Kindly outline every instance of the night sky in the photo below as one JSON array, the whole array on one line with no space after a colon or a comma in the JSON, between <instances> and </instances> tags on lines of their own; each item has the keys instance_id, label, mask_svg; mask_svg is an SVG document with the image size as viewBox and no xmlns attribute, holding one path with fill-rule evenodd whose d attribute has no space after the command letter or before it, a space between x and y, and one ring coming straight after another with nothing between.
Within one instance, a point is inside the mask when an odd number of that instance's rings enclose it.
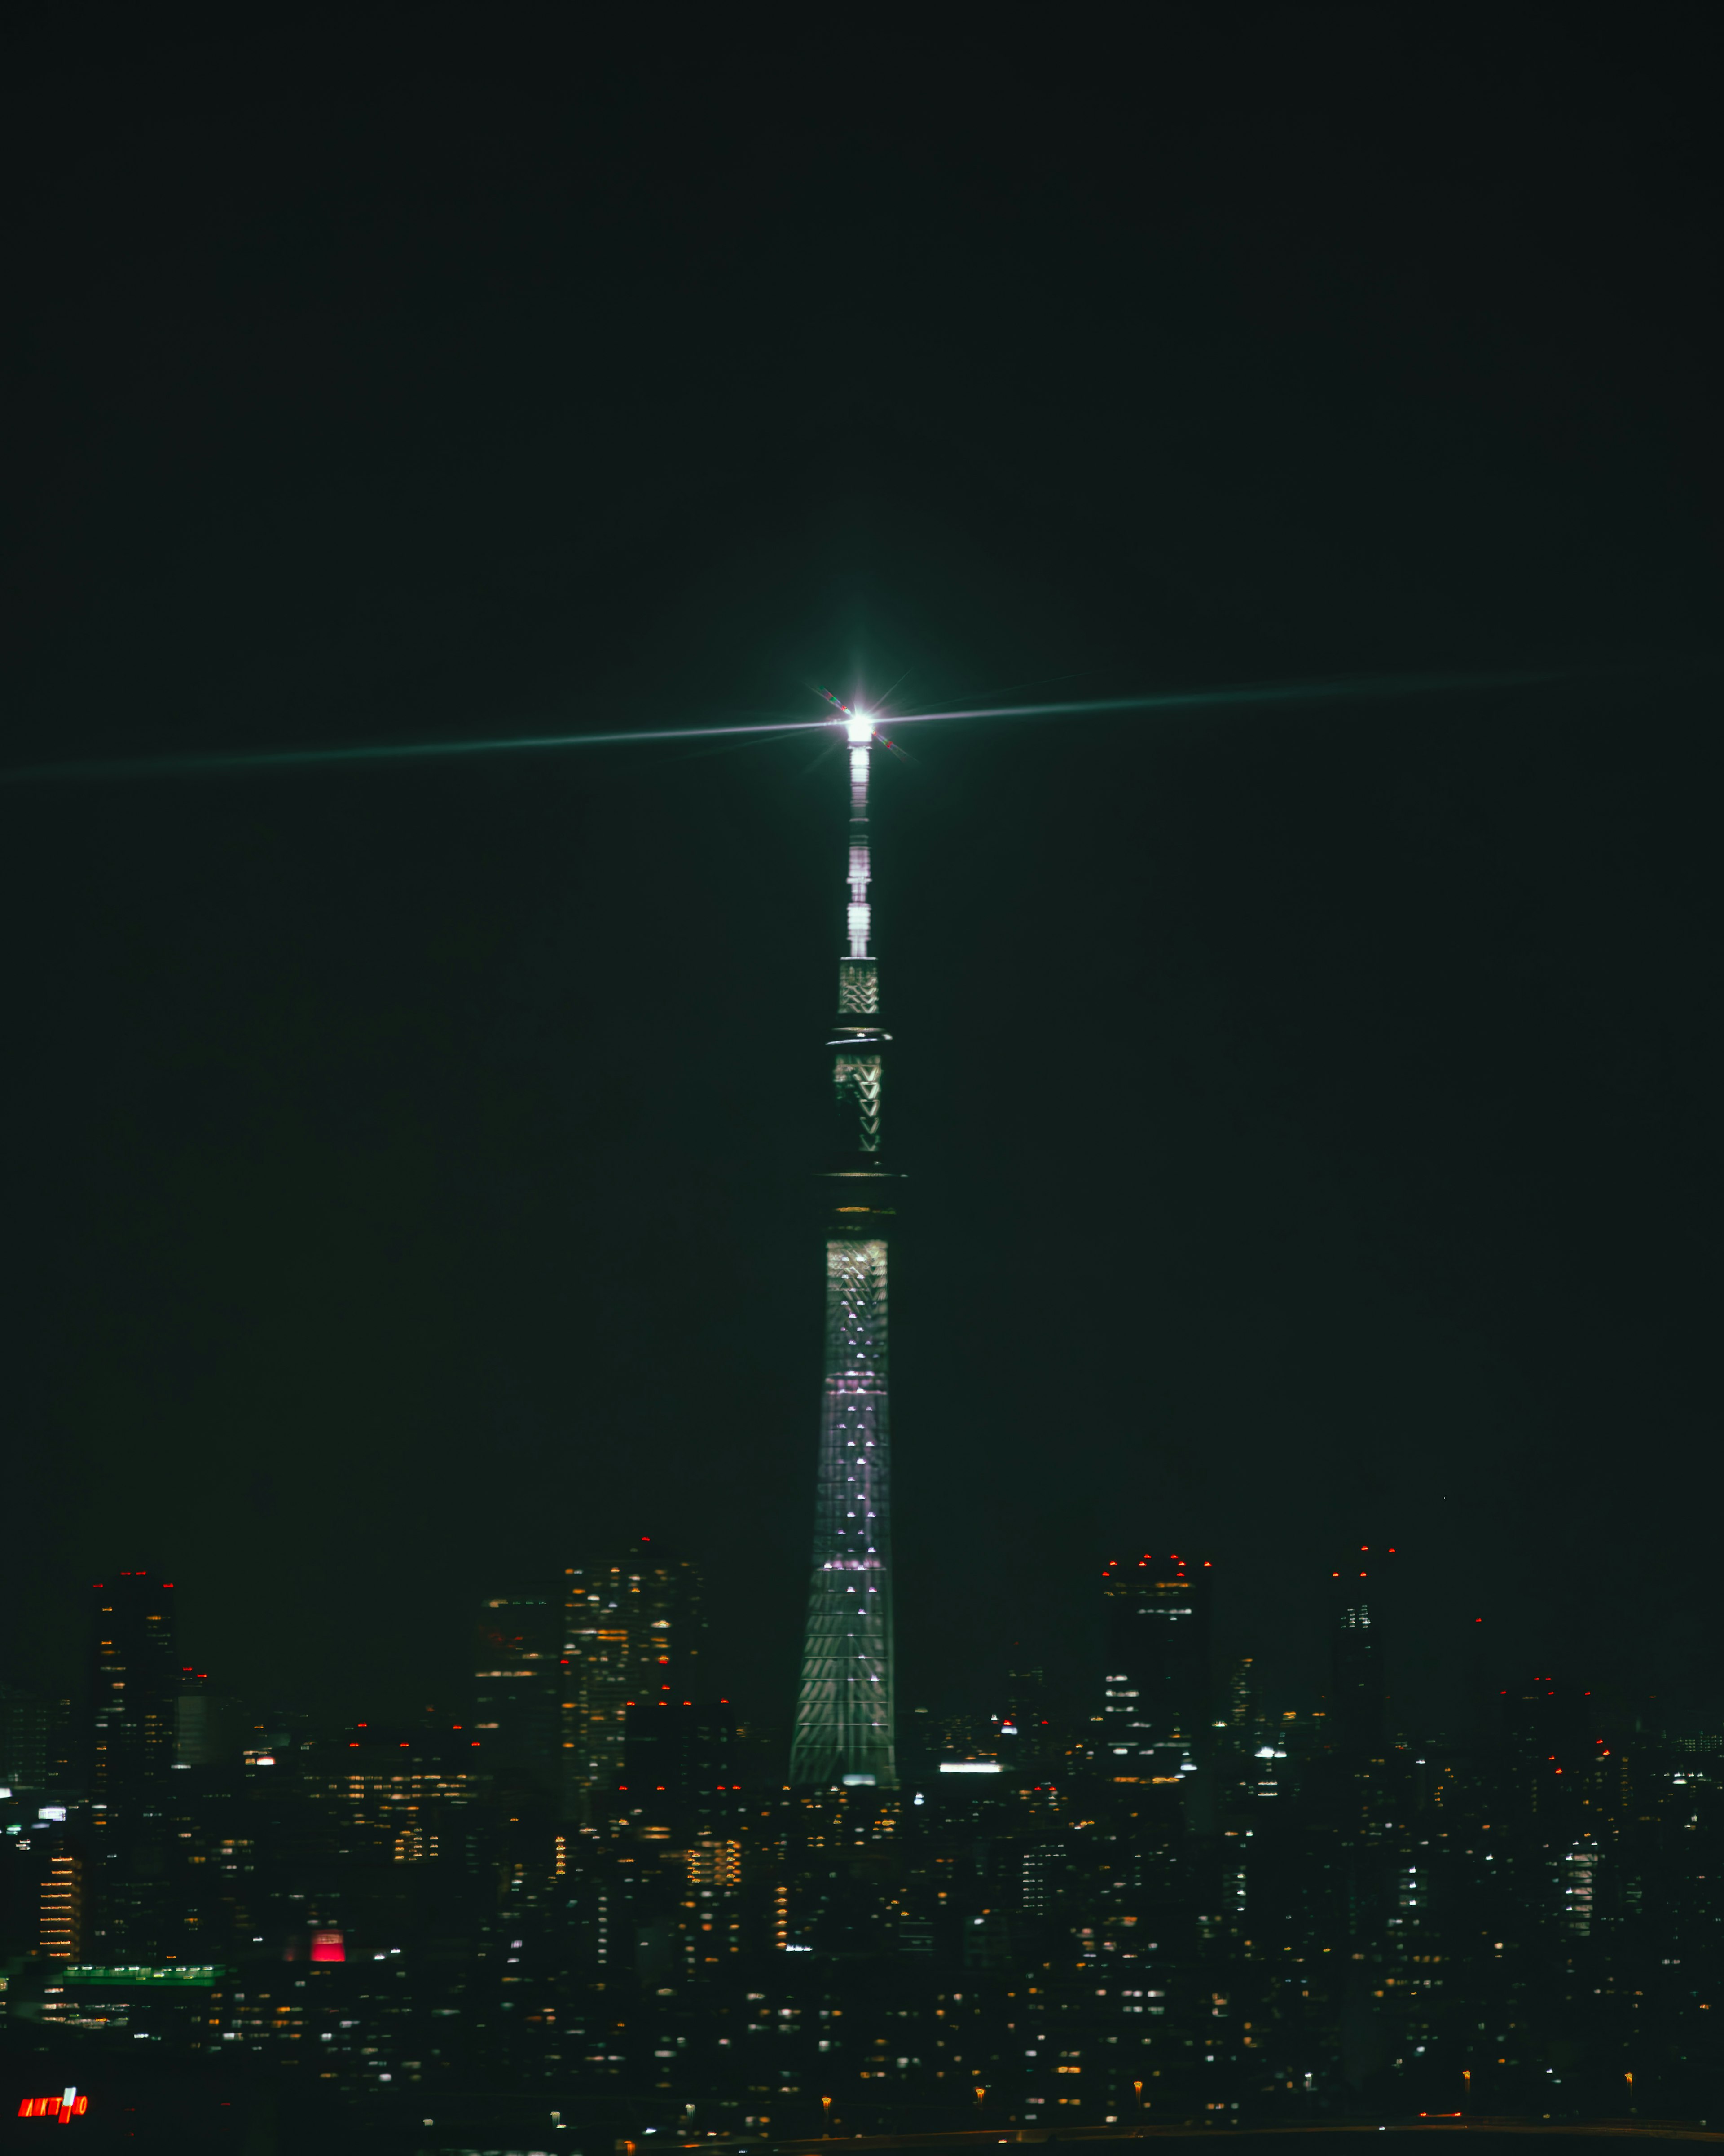
<instances>
[{"instance_id":1,"label":"night sky","mask_svg":"<svg viewBox=\"0 0 1724 2156\"><path fill-rule=\"evenodd\" d=\"M1075 1701L1095 1680L1101 1560L1170 1548L1214 1558L1222 1647L1260 1656L1273 1705L1311 1704L1322 1680L1320 1589L1339 1548L1394 1543L1403 1567L1390 1666L1407 1714L1461 1722L1465 1672L1557 1669L1615 1699L1717 1708L1720 480L1716 10L1450 12L1282 7L921 21L854 18L848 33L670 16L600 37L584 11L274 13L220 38L68 11L13 36L8 100L6 762L818 716L811 679L901 710L1389 671L1555 668L1551 685L1194 713L911 727L878 784L876 931L891 1030L888 1152L913 1179L894 1293L900 1699L983 1707L1016 1652L1045 1660ZM807 1176L821 1164L844 814L842 757L812 735L439 762L4 788L7 1513L0 1676L72 1684L89 1580L139 1563L177 1579L187 1658L255 1702L377 1717L459 1701L474 1598L642 1532L707 1568L716 1687L767 1721L788 1716L811 1523L823 1280Z\"/></svg>"}]
</instances>

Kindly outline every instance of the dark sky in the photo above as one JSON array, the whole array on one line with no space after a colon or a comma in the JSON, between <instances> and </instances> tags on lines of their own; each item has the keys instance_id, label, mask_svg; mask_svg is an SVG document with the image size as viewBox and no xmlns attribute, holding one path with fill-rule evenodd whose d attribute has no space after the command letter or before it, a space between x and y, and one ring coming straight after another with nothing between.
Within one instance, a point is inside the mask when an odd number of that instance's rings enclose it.
<instances>
[{"instance_id":1,"label":"dark sky","mask_svg":"<svg viewBox=\"0 0 1724 2156\"><path fill-rule=\"evenodd\" d=\"M1452 1716L1477 1615L1503 1673L1555 1665L1601 1690L1717 1707L1720 478L1716 13L1277 8L850 22L845 33L667 16L608 42L580 11L260 12L221 38L45 14L7 64L7 761L815 715L809 677L917 707L1363 672L1559 665L1558 686L1252 711L925 728L880 782L878 935L894 1034L889 1146L915 1182L894 1309L900 1678L906 1698L980 1703L1020 1640L1078 1689L1090 1681L1099 1561L1170 1547L1213 1554L1225 1647L1260 1656L1278 1705L1320 1684L1318 1588L1337 1546L1395 1542L1403 1558L1394 1681L1409 1713ZM844 826L840 761L796 736L772 742L4 790L7 1560L0 1573L0 1675L70 1681L87 1579L137 1563L177 1578L187 1656L254 1698L378 1715L457 1697L473 1597L644 1532L708 1568L719 1688L767 1717L788 1708L810 1518L822 1288L803 1178L819 1162Z\"/></svg>"}]
</instances>

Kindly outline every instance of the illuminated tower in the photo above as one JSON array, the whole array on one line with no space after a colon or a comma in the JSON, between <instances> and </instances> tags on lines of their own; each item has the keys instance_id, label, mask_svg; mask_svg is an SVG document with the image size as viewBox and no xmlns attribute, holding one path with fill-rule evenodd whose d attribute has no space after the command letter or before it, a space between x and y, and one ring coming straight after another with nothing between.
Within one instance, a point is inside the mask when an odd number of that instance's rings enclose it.
<instances>
[{"instance_id":1,"label":"illuminated tower","mask_svg":"<svg viewBox=\"0 0 1724 2156\"><path fill-rule=\"evenodd\" d=\"M849 773L848 953L839 960L838 1012L830 1043L838 1122L833 1166L823 1179L826 1269L825 1361L813 1548L803 1657L791 1760L793 1784L895 1785L890 1568L887 1312L888 1246L898 1179L884 1170L880 1152L883 1052L876 958L870 952L869 800L871 721L846 711Z\"/></svg>"}]
</instances>

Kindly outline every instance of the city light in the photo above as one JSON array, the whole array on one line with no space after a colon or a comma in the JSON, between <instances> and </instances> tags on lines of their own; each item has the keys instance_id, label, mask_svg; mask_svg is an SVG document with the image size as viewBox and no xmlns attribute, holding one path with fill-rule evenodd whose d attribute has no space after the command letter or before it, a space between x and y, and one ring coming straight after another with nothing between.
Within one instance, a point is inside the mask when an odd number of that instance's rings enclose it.
<instances>
[{"instance_id":1,"label":"city light","mask_svg":"<svg viewBox=\"0 0 1724 2156\"><path fill-rule=\"evenodd\" d=\"M1633 2008L1597 2002L1656 1996L1675 2032L1660 2071L1681 2104L1711 1941L1645 1966L1654 1905L1706 1912L1722 1738L1700 1729L1665 1749L1639 1718L1615 1748L1551 1676L1491 1691L1491 1730L1465 1747L1406 1724L1390 1679L1396 1621L1351 1558L1396 1551L1347 1542L1299 1557L1327 1626L1320 1690L1299 1707L1265 1699L1266 1663L1219 1651L1237 1618L1174 1501L1153 1527L1121 1508L1115 1547L1178 1532L1188 1553L1080 1564L1099 1658L1065 1700L1024 1650L987 1673L992 1711L906 1716L900 1790L892 1627L889 1309L900 1180L887 1165L882 973L875 950L870 798L880 716L828 698L826 771L847 790L835 1007L825 1041L839 1127L823 1183L824 1351L805 1625L789 1760L768 1712L748 1732L706 1692L700 1573L639 1537L479 1599L469 1697L410 1723L321 1727L286 1713L223 1734L208 1678L178 1662L170 1589L142 1570L110 1573L89 1609L95 1695L81 1731L64 1726L64 1702L7 1697L8 1860L42 2024L264 2069L312 2059L331 2093L450 2090L505 2030L511 2071L614 2114L685 2118L690 2137L806 2133L824 2111L845 2134L950 2119L954 2093L985 2104L1004 2133L1207 2116L1237 2126L1241 2106L1301 2127L1354 2102L1337 2031L1365 1994L1379 2077L1400 2115L1453 2094L1460 2050L1496 2020L1492 2098L1547 2103L1567 2081L1513 2019L1534 1982L1557 2044L1579 2025L1637 2033ZM996 712L1178 709L1201 700L1160 697ZM1497 1863L1482 1809L1542 1859ZM88 2099L23 2098L20 2118L77 2118ZM1480 2002L1480 2029L1454 2032L1436 1994ZM844 2075L845 2112L816 2093L827 2073ZM1256 698L1335 694L1314 683Z\"/></svg>"}]
</instances>

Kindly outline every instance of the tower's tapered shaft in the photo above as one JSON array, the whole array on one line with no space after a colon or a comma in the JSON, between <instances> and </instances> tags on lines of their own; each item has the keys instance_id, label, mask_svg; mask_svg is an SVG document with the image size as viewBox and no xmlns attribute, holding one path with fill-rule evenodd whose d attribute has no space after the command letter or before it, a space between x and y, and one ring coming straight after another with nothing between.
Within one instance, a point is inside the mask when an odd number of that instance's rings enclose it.
<instances>
[{"instance_id":1,"label":"tower's tapered shaft","mask_svg":"<svg viewBox=\"0 0 1724 2156\"><path fill-rule=\"evenodd\" d=\"M888 1235L895 1214L898 1179L885 1172L880 1156L883 1051L876 962L870 951L868 721L849 720L850 818L849 856L848 954L840 960L839 1009L831 1043L839 1127L834 1168L824 1178L827 1291L824 1378L813 1551L805 1642L791 1764L793 1784L895 1784L888 1384Z\"/></svg>"}]
</instances>

